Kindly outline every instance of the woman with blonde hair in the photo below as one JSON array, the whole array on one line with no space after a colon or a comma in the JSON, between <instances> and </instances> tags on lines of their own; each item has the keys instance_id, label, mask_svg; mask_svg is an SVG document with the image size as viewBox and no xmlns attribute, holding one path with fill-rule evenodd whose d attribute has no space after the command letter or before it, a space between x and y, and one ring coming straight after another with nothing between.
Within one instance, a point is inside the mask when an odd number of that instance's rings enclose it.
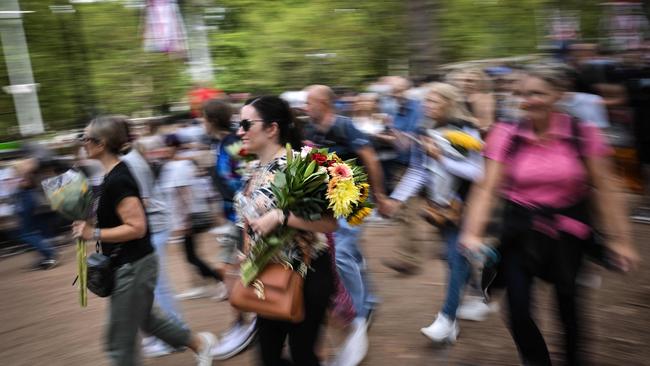
<instances>
[{"instance_id":1,"label":"woman with blonde hair","mask_svg":"<svg viewBox=\"0 0 650 366\"><path fill-rule=\"evenodd\" d=\"M449 267L447 294L442 310L431 325L421 329L422 333L435 342L454 342L459 332L456 318L463 289L469 278L469 263L458 251L457 241L459 231L458 224L462 202L470 184L481 178L483 171L483 163L480 151L480 133L462 103L458 89L450 84L440 83L432 83L429 88L424 104L425 114L434 124L418 131L417 146L413 149L409 167L391 196L391 203L387 204L388 210L384 214L391 215L401 203L418 193L422 188L427 187L429 208L423 212L424 217L431 223L436 226L447 245L447 259ZM406 267L416 265L411 262L419 259L421 250L414 240L406 240L398 252L399 260L384 263L399 272ZM447 136L451 132L463 136L468 141L474 141L474 146L470 147L462 154L439 136ZM415 220L405 219L405 234L415 232L414 228L408 226ZM473 320L481 320L487 314L484 310L482 315ZM483 310L488 307L483 302Z\"/></svg>"}]
</instances>

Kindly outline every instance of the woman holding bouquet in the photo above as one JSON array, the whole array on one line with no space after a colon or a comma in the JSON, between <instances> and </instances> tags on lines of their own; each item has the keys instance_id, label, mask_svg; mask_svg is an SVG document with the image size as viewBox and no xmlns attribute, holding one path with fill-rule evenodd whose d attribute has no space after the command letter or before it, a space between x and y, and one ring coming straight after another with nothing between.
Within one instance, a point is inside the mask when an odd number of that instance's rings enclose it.
<instances>
[{"instance_id":1,"label":"woman holding bouquet","mask_svg":"<svg viewBox=\"0 0 650 366\"><path fill-rule=\"evenodd\" d=\"M175 348L187 347L195 351L198 366L208 366L212 364L210 350L216 341L214 335L207 333L194 334L186 326L165 315L153 306L154 292L158 271L158 259L152 246L144 208L137 184L126 164L118 159L121 154L128 152L129 140L128 121L121 117L101 117L92 121L85 130L83 143L89 158L99 160L104 168L105 174L97 209L97 227L83 221L76 221L73 225L73 235L78 238L100 242L103 254L110 257L115 270L114 277L115 282L110 299L106 347L113 366L141 365L137 340L138 330L153 335Z\"/></svg>"},{"instance_id":2,"label":"woman holding bouquet","mask_svg":"<svg viewBox=\"0 0 650 366\"><path fill-rule=\"evenodd\" d=\"M612 241L610 257L611 263L623 271L631 270L640 259L631 241L630 229L622 201L616 196L609 156L611 151L596 127L555 111L555 105L562 98L567 85L565 73L552 65L537 65L528 69L517 92L522 100L521 106L524 119L519 125L497 124L488 137L485 150L487 160L485 179L471 192L460 243L470 250L477 250L481 247L487 220L491 212L493 197L500 196L506 201L500 247L501 255L500 272L506 287L509 315L509 327L524 365L552 365L548 350L531 312L533 283L536 277L553 284L564 332L566 365L588 364L581 357L581 325L579 317L577 277L585 251L593 244L591 202L596 204Z\"/></svg>"},{"instance_id":3,"label":"woman holding bouquet","mask_svg":"<svg viewBox=\"0 0 650 366\"><path fill-rule=\"evenodd\" d=\"M480 152L481 143L478 129L462 104L462 99L458 89L447 83L433 83L426 97L424 104L426 116L435 122L433 130L420 130L419 143L414 151L407 171L391 195L393 211L399 202L404 202L417 193L424 187L428 187L428 198L429 208L423 212L427 220L437 226L441 235L446 243L449 271L446 300L441 311L431 325L420 330L434 342L454 342L459 332L456 317L463 290L470 274L468 262L458 249L457 243L459 230L458 225L463 199L469 185L480 178L483 172L483 164ZM408 258L419 257L421 250L413 240L407 240L406 247L400 248L401 260L405 262ZM452 146L448 147L460 152L450 155L453 151L445 152L432 136L432 131L448 138ZM479 320L486 315L487 304L479 303L479 315L473 320ZM405 235L415 232L414 228L407 227L412 220L406 220ZM449 136L462 136L461 141L456 141ZM394 269L403 268L395 263ZM393 263L386 261L387 266Z\"/></svg>"},{"instance_id":4,"label":"woman holding bouquet","mask_svg":"<svg viewBox=\"0 0 650 366\"><path fill-rule=\"evenodd\" d=\"M305 313L304 320L299 323L268 319L258 315L258 333L262 364L267 366L286 365L291 364L281 358L283 346L287 337L293 364L304 366L320 365L314 349L329 302L334 289L333 275L330 256L326 243L318 238L315 233L324 233L336 231L337 223L330 213L319 220L309 221L301 218L290 212L277 209L271 187L275 174L283 169L287 162L285 145L289 142L294 149L301 145L301 140L289 105L280 98L273 96L264 96L247 101L242 109L240 126L238 133L242 141L244 149L258 157L258 162L253 163L244 188L235 199L239 215L244 221L246 241L250 249L260 244L261 239L283 226L298 229L300 234L289 243L284 243L281 253L274 258L279 261L288 261L294 264L295 269L305 255L311 257L311 264L304 281L304 297Z\"/></svg>"}]
</instances>

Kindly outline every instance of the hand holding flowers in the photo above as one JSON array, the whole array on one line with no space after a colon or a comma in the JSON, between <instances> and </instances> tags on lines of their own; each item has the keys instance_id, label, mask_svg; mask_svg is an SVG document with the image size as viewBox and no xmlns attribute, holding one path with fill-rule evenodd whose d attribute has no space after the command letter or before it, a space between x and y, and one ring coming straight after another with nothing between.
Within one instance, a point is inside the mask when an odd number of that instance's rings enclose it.
<instances>
[{"instance_id":1,"label":"hand holding flowers","mask_svg":"<svg viewBox=\"0 0 650 366\"><path fill-rule=\"evenodd\" d=\"M78 239L89 240L93 239L94 227L86 221L81 220L73 221L72 228L72 232L73 238Z\"/></svg>"},{"instance_id":2,"label":"hand holding flowers","mask_svg":"<svg viewBox=\"0 0 650 366\"><path fill-rule=\"evenodd\" d=\"M272 232L283 223L285 214L279 209L275 209L268 212L259 218L248 221L248 223L252 230L261 236L266 236Z\"/></svg>"}]
</instances>

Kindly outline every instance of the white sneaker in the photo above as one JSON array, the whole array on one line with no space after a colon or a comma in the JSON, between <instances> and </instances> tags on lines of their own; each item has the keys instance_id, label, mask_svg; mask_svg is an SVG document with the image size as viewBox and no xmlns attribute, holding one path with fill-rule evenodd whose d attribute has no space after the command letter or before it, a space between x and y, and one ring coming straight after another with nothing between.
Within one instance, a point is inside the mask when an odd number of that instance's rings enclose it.
<instances>
[{"instance_id":1,"label":"white sneaker","mask_svg":"<svg viewBox=\"0 0 650 366\"><path fill-rule=\"evenodd\" d=\"M212 333L206 332L202 332L197 334L203 341L203 347L195 356L197 362L197 366L212 366L213 356L212 358L211 351L217 341L216 337Z\"/></svg>"},{"instance_id":2,"label":"white sneaker","mask_svg":"<svg viewBox=\"0 0 650 366\"><path fill-rule=\"evenodd\" d=\"M234 357L248 347L255 337L256 331L256 319L254 319L249 323L237 323L220 337L219 343L214 346L210 352L214 359L219 360L225 360Z\"/></svg>"},{"instance_id":3,"label":"white sneaker","mask_svg":"<svg viewBox=\"0 0 650 366\"><path fill-rule=\"evenodd\" d=\"M149 336L147 337L143 337L141 342L141 346L144 347L146 347L152 345L159 339L154 336Z\"/></svg>"},{"instance_id":4,"label":"white sneaker","mask_svg":"<svg viewBox=\"0 0 650 366\"><path fill-rule=\"evenodd\" d=\"M355 366L362 362L367 354L368 348L367 325L365 318L356 318L352 323L352 331L344 343L335 360L330 366Z\"/></svg>"},{"instance_id":5,"label":"white sneaker","mask_svg":"<svg viewBox=\"0 0 650 366\"><path fill-rule=\"evenodd\" d=\"M473 296L471 297L467 297L466 299L457 310L456 316L459 319L475 321L484 321L487 317L492 311L489 305L485 303L482 298L477 297Z\"/></svg>"},{"instance_id":6,"label":"white sneaker","mask_svg":"<svg viewBox=\"0 0 650 366\"><path fill-rule=\"evenodd\" d=\"M219 282L216 286L216 287L213 291L214 295L211 298L211 300L218 301L223 301L227 299L228 299L228 290L226 286L223 282Z\"/></svg>"},{"instance_id":7,"label":"white sneaker","mask_svg":"<svg viewBox=\"0 0 650 366\"><path fill-rule=\"evenodd\" d=\"M459 328L456 320L452 321L448 317L441 313L438 313L436 320L429 326L420 330L424 335L433 341L437 343L445 342L454 343L456 340L459 333Z\"/></svg>"},{"instance_id":8,"label":"white sneaker","mask_svg":"<svg viewBox=\"0 0 650 366\"><path fill-rule=\"evenodd\" d=\"M146 345L144 345L142 350L144 358L152 358L166 356L176 351L171 347L161 340L155 339L154 341L150 342Z\"/></svg>"},{"instance_id":9,"label":"white sneaker","mask_svg":"<svg viewBox=\"0 0 650 366\"><path fill-rule=\"evenodd\" d=\"M183 293L176 295L175 294L175 299L179 300L183 300L196 299L208 297L210 296L210 292L208 286L200 286L202 287L197 287L193 288Z\"/></svg>"}]
</instances>

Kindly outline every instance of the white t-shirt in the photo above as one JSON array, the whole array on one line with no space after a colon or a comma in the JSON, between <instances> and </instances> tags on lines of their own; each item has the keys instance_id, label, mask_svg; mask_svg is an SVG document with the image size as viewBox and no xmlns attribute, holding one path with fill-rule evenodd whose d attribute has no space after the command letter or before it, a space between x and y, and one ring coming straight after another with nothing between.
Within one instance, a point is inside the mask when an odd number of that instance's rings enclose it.
<instances>
[{"instance_id":1,"label":"white t-shirt","mask_svg":"<svg viewBox=\"0 0 650 366\"><path fill-rule=\"evenodd\" d=\"M185 187L189 187L191 192L192 184L196 173L196 169L193 163L188 160L172 160L163 165L158 181L162 192L167 201L167 205L171 211L172 229L177 230L185 229L186 218L192 212L192 208L187 206L180 194L177 193L178 188ZM190 204L194 198L190 197Z\"/></svg>"}]
</instances>

